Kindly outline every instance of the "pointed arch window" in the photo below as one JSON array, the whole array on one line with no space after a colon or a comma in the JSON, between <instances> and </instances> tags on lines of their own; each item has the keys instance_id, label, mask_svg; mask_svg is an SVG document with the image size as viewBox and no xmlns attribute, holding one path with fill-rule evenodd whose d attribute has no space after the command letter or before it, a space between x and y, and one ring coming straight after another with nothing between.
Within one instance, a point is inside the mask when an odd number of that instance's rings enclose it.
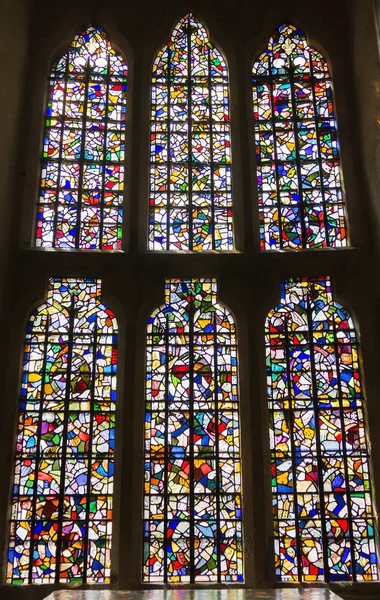
<instances>
[{"instance_id":1,"label":"pointed arch window","mask_svg":"<svg viewBox=\"0 0 380 600\"><path fill-rule=\"evenodd\" d=\"M117 54L103 31L90 26L86 30L75 36L67 52L54 63L49 78L42 157L40 188L37 210L35 241L36 247L70 248L112 250L121 249L123 208L125 124L126 113L127 65L123 58Z\"/></svg>"},{"instance_id":2,"label":"pointed arch window","mask_svg":"<svg viewBox=\"0 0 380 600\"><path fill-rule=\"evenodd\" d=\"M226 61L220 52L210 43L206 28L191 13L178 22L170 41L158 54L153 65L151 95L151 148L149 250L230 250L234 249L232 215L230 126L229 121L229 81Z\"/></svg>"},{"instance_id":3,"label":"pointed arch window","mask_svg":"<svg viewBox=\"0 0 380 600\"><path fill-rule=\"evenodd\" d=\"M112 517L113 469L117 352L117 324L114 314L100 302L101 281L92 279L50 279L46 302L31 314L26 333L11 513L7 577L7 583L109 583Z\"/></svg>"},{"instance_id":4,"label":"pointed arch window","mask_svg":"<svg viewBox=\"0 0 380 600\"><path fill-rule=\"evenodd\" d=\"M378 579L378 574L374 533L375 513L371 495L370 462L364 411L364 400L358 354L358 342L353 320L347 310L333 300L329 277L316 279L287 279L282 285L281 303L270 312L266 322L266 342L269 406L276 572L278 581L372 581Z\"/></svg>"},{"instance_id":5,"label":"pointed arch window","mask_svg":"<svg viewBox=\"0 0 380 600\"><path fill-rule=\"evenodd\" d=\"M234 319L227 309L217 303L217 284L215 280L196 279L192 280L166 280L165 304L154 312L149 320L147 335L146 409L145 426L144 581L169 583L234 582L243 580L241 516L241 486L237 356L237 343Z\"/></svg>"},{"instance_id":6,"label":"pointed arch window","mask_svg":"<svg viewBox=\"0 0 380 600\"><path fill-rule=\"evenodd\" d=\"M340 155L331 76L327 62L319 52L309 46L303 33L291 25L282 25L269 40L268 48L254 63L252 73L253 96L258 183L261 250L337 247L347 246L347 227L340 167Z\"/></svg>"}]
</instances>

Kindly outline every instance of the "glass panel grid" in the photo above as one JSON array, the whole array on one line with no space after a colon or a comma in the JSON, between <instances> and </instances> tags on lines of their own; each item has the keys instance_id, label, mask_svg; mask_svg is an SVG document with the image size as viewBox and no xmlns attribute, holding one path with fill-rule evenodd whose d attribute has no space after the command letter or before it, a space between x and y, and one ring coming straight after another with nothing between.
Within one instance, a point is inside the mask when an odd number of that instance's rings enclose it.
<instances>
[{"instance_id":1,"label":"glass panel grid","mask_svg":"<svg viewBox=\"0 0 380 600\"><path fill-rule=\"evenodd\" d=\"M232 214L231 177L231 153L229 111L229 84L227 66L221 53L209 43L207 32L201 23L191 13L180 21L173 32L171 40L159 53L153 65L151 96L151 152L149 250L230 250L234 249Z\"/></svg>"},{"instance_id":2,"label":"glass panel grid","mask_svg":"<svg viewBox=\"0 0 380 600\"><path fill-rule=\"evenodd\" d=\"M308 45L302 32L290 25L282 25L269 41L268 48L253 64L252 79L259 200L261 250L282 249L340 247L348 245L345 207L340 168L340 155L333 95L333 88L328 66L322 55Z\"/></svg>"},{"instance_id":3,"label":"glass panel grid","mask_svg":"<svg viewBox=\"0 0 380 600\"><path fill-rule=\"evenodd\" d=\"M369 470L370 460L366 436L357 338L352 318L344 308L332 300L329 278L314 279L288 279L283 282L281 303L269 314L266 324L266 343L270 424L270 435L276 568L277 580L284 582L378 581L375 534L375 517L372 503Z\"/></svg>"},{"instance_id":4,"label":"glass panel grid","mask_svg":"<svg viewBox=\"0 0 380 600\"><path fill-rule=\"evenodd\" d=\"M112 522L113 466L117 353L117 324L113 313L100 303L101 281L92 279L52 279L49 283L47 301L32 314L27 327L16 452L8 554L7 583L19 584L38 583L109 583Z\"/></svg>"},{"instance_id":5,"label":"glass panel grid","mask_svg":"<svg viewBox=\"0 0 380 600\"><path fill-rule=\"evenodd\" d=\"M127 80L127 66L124 60L116 53L102 30L90 26L82 33L76 36L66 54L55 63L50 74L41 166L40 192L37 207L36 246L41 247L121 250L123 207L126 102Z\"/></svg>"},{"instance_id":6,"label":"glass panel grid","mask_svg":"<svg viewBox=\"0 0 380 600\"><path fill-rule=\"evenodd\" d=\"M241 481L236 332L233 318L228 311L216 302L217 286L215 280L168 280L166 284L166 304L151 315L147 333L147 360L145 436L144 564L143 577L145 582L181 583L220 582L243 582L242 548Z\"/></svg>"}]
</instances>

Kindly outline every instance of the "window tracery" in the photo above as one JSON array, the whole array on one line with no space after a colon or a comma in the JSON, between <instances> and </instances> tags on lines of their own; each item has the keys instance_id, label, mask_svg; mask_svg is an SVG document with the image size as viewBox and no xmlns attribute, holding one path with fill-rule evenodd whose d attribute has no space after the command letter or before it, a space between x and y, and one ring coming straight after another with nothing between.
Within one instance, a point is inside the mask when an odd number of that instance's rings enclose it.
<instances>
[{"instance_id":1,"label":"window tracery","mask_svg":"<svg viewBox=\"0 0 380 600\"><path fill-rule=\"evenodd\" d=\"M7 576L7 583L109 583L112 521L113 467L117 357L117 324L113 312L100 302L101 281L90 279L50 279L46 302L32 313L28 323L25 344L11 512Z\"/></svg>"},{"instance_id":2,"label":"window tracery","mask_svg":"<svg viewBox=\"0 0 380 600\"><path fill-rule=\"evenodd\" d=\"M146 406L145 427L144 564L143 579L147 582L183 583L216 582L237 582L243 580L242 553L241 479L237 357L237 343L234 319L227 309L216 302L217 284L215 280L194 279L190 280L167 280L165 288L165 304L154 312L149 320L147 336Z\"/></svg>"},{"instance_id":3,"label":"window tracery","mask_svg":"<svg viewBox=\"0 0 380 600\"><path fill-rule=\"evenodd\" d=\"M259 196L260 234L261 250L278 249L320 248L329 247L336 248L348 245L346 219L340 165L340 155L333 95L333 86L327 62L319 52L309 46L302 32L291 25L282 25L269 40L268 48L254 63L252 72L253 98L257 163L257 177Z\"/></svg>"},{"instance_id":4,"label":"window tracery","mask_svg":"<svg viewBox=\"0 0 380 600\"><path fill-rule=\"evenodd\" d=\"M229 111L229 80L226 62L223 56L209 41L207 32L201 22L190 14L180 20L173 32L170 41L158 54L153 65L151 95L151 151L149 250L230 250L234 249L232 213L231 176L231 153Z\"/></svg>"},{"instance_id":5,"label":"window tracery","mask_svg":"<svg viewBox=\"0 0 380 600\"><path fill-rule=\"evenodd\" d=\"M70 248L113 250L121 250L123 209L126 97L128 71L126 62L116 53L107 37L102 30L89 26L86 30L75 36L67 52L53 64L49 79L41 169L40 191L37 209L37 218L35 242L37 247Z\"/></svg>"},{"instance_id":6,"label":"window tracery","mask_svg":"<svg viewBox=\"0 0 380 600\"><path fill-rule=\"evenodd\" d=\"M364 399L358 353L358 342L352 317L341 305L333 301L330 278L315 279L288 279L283 282L281 302L269 314L265 325L272 478L276 573L277 581L328 581L373 581L378 579L375 537L375 514L371 495L370 462L364 411Z\"/></svg>"}]
</instances>

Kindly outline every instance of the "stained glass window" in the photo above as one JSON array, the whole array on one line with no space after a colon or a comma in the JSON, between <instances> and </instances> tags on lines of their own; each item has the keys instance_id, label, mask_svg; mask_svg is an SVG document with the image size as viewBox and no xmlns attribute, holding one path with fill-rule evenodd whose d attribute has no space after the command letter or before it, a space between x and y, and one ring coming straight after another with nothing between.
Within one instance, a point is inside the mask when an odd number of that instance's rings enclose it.
<instances>
[{"instance_id":1,"label":"stained glass window","mask_svg":"<svg viewBox=\"0 0 380 600\"><path fill-rule=\"evenodd\" d=\"M37 209L36 246L41 247L95 249L110 250L121 249L122 233L124 170L124 152L126 105L127 66L124 60L116 53L103 31L90 26L74 38L68 51L53 64L49 79L41 169L40 191Z\"/></svg>"},{"instance_id":2,"label":"stained glass window","mask_svg":"<svg viewBox=\"0 0 380 600\"><path fill-rule=\"evenodd\" d=\"M234 247L232 223L231 162L228 73L226 62L221 53L210 44L205 27L190 13L180 21L174 30L170 41L158 54L153 64L151 96L151 147L149 248L153 250L230 250Z\"/></svg>"},{"instance_id":3,"label":"stained glass window","mask_svg":"<svg viewBox=\"0 0 380 600\"><path fill-rule=\"evenodd\" d=\"M26 334L11 514L7 577L7 583L106 583L110 581L110 560L112 517L113 468L117 351L117 324L113 313L100 302L101 281L92 279L50 279L46 302L34 311L29 320Z\"/></svg>"},{"instance_id":4,"label":"stained glass window","mask_svg":"<svg viewBox=\"0 0 380 600\"><path fill-rule=\"evenodd\" d=\"M147 335L147 358L145 440L144 559L144 582L187 583L191 582L242 582L241 487L236 329L232 315L217 302L217 285L215 280L198 279L194 280L167 280L165 304L154 312L149 320Z\"/></svg>"},{"instance_id":5,"label":"stained glass window","mask_svg":"<svg viewBox=\"0 0 380 600\"><path fill-rule=\"evenodd\" d=\"M258 182L261 250L335 247L348 246L344 201L340 168L340 157L332 82L327 62L319 52L309 46L302 32L290 25L282 25L269 41L268 47L253 65L253 96Z\"/></svg>"},{"instance_id":6,"label":"stained glass window","mask_svg":"<svg viewBox=\"0 0 380 600\"><path fill-rule=\"evenodd\" d=\"M371 495L371 484L369 472L369 452L366 438L363 393L358 353L358 342L352 317L341 305L333 301L329 277L317 279L288 279L283 283L281 302L269 315L266 322L266 342L271 456L276 568L277 580L284 581L370 581L378 579L374 533L375 518Z\"/></svg>"}]
</instances>

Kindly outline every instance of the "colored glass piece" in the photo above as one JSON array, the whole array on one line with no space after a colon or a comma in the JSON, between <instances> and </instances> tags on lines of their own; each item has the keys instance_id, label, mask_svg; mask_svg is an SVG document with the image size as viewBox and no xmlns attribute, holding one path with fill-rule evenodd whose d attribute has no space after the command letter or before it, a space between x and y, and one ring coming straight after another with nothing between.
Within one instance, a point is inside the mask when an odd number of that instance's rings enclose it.
<instances>
[{"instance_id":1,"label":"colored glass piece","mask_svg":"<svg viewBox=\"0 0 380 600\"><path fill-rule=\"evenodd\" d=\"M126 101L127 81L127 64L115 51L103 31L89 26L85 31L75 36L70 47L65 54L54 63L50 74L41 167L40 194L37 207L36 247L73 248L112 250L121 249L122 237Z\"/></svg>"},{"instance_id":2,"label":"colored glass piece","mask_svg":"<svg viewBox=\"0 0 380 600\"><path fill-rule=\"evenodd\" d=\"M100 302L101 281L92 279L50 279L46 303L34 311L27 326L20 402L8 555L7 582L16 584L39 583L109 583L112 519L113 469L117 354L117 324L114 314Z\"/></svg>"},{"instance_id":3,"label":"colored glass piece","mask_svg":"<svg viewBox=\"0 0 380 600\"><path fill-rule=\"evenodd\" d=\"M321 54L309 46L302 32L291 25L282 25L269 41L268 49L254 62L252 76L256 150L257 160L261 250L284 249L339 247L348 246L345 208L341 177L339 145L333 95L333 85L327 63Z\"/></svg>"},{"instance_id":4,"label":"colored glass piece","mask_svg":"<svg viewBox=\"0 0 380 600\"><path fill-rule=\"evenodd\" d=\"M191 280L167 280L165 304L154 312L149 320L147 332L147 355L145 437L144 557L143 578L145 582L185 583L202 582L238 582L243 580L242 552L241 481L238 387L237 344L234 319L227 309L217 303L217 284L215 280L195 279Z\"/></svg>"},{"instance_id":5,"label":"colored glass piece","mask_svg":"<svg viewBox=\"0 0 380 600\"><path fill-rule=\"evenodd\" d=\"M316 279L287 279L282 285L281 303L270 312L266 322L266 344L268 397L270 416L270 436L276 568L277 580L283 582L302 581L306 582L373 581L378 579L375 536L375 517L371 494L370 459L365 429L364 400L359 363L358 342L352 317L341 305L333 301L329 277Z\"/></svg>"},{"instance_id":6,"label":"colored glass piece","mask_svg":"<svg viewBox=\"0 0 380 600\"><path fill-rule=\"evenodd\" d=\"M229 112L229 80L226 62L221 53L210 44L205 27L191 13L180 20L174 30L170 41L158 54L153 64L151 96L150 222L149 227L149 250L230 250L234 249L233 232L231 183L231 154Z\"/></svg>"}]
</instances>

